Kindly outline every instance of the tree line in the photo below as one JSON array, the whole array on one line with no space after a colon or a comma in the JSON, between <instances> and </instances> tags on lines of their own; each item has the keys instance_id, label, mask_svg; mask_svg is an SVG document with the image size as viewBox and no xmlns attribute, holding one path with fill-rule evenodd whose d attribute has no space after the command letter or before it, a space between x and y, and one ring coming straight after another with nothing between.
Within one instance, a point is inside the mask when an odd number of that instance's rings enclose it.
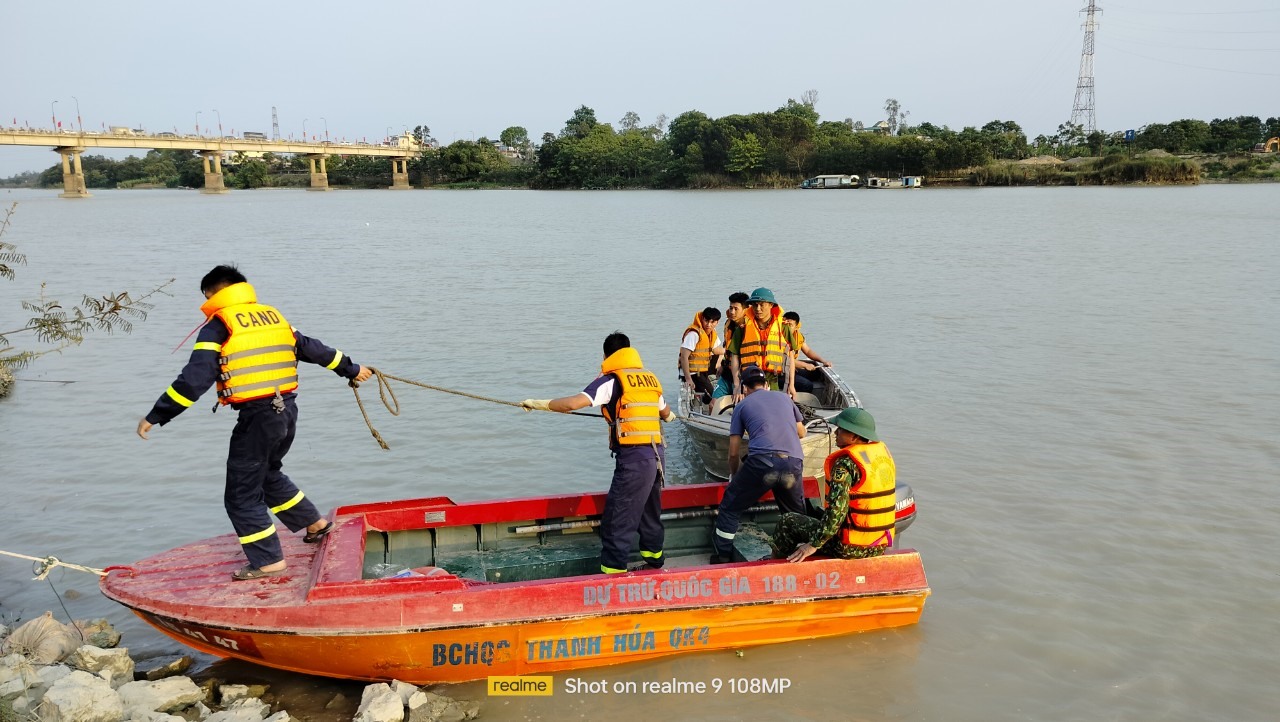
<instances>
[{"instance_id":1,"label":"tree line","mask_svg":"<svg viewBox=\"0 0 1280 722\"><path fill-rule=\"evenodd\" d=\"M427 148L409 163L411 184L555 188L696 188L726 186L792 186L805 177L823 173L871 175L954 175L997 162L1047 155L1063 158L1138 153L1157 149L1176 154L1225 154L1246 152L1267 138L1280 136L1280 117L1245 116L1207 121L1186 119L1142 126L1128 142L1123 132L1086 132L1079 126L1064 122L1054 134L1029 138L1017 122L1002 119L957 130L927 122L908 124L908 113L895 98L885 101L885 119L867 127L850 119L824 121L816 110L817 92L811 90L771 111L712 118L696 109L643 126L637 113L629 112L615 124L600 122L592 108L580 105L557 133L546 133L535 146L524 127L510 126L494 141L484 137L439 146L423 124L412 132ZM151 151L144 157L114 161L98 156L82 156L89 188L118 187L147 183L176 187L198 187L204 183L200 158L190 151ZM233 160L224 166L228 187L304 186L309 182L305 158L267 157ZM328 164L330 185L378 187L390 183L390 167L385 159L360 156L334 157ZM40 186L61 185L61 168L57 164L39 175Z\"/></svg>"}]
</instances>

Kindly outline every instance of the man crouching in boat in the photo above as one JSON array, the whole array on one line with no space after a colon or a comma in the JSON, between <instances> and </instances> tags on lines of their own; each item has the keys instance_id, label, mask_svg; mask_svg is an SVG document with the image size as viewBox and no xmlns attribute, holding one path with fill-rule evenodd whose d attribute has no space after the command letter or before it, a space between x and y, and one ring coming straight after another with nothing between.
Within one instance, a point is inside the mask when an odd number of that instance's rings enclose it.
<instances>
[{"instance_id":1,"label":"man crouching in boat","mask_svg":"<svg viewBox=\"0 0 1280 722\"><path fill-rule=\"evenodd\" d=\"M818 552L825 556L849 559L873 557L882 554L893 542L896 501L895 464L885 445L879 441L872 414L860 408L846 408L835 419L837 443L842 447L828 457L825 464L825 475L828 481L824 515L820 520L802 514L786 513L780 519L770 542L775 558L786 558L791 562L799 562Z\"/></svg>"},{"instance_id":2,"label":"man crouching in boat","mask_svg":"<svg viewBox=\"0 0 1280 722\"><path fill-rule=\"evenodd\" d=\"M660 568L664 565L663 552L664 528L661 521L661 500L663 448L660 421L673 421L675 415L663 398L661 386L656 376L643 367L642 359L625 334L615 332L604 339L601 374L579 394L550 400L528 399L521 402L523 409L567 412L589 407L600 407L609 427L609 445L615 459L615 468L600 526L602 546L600 571L607 574L626 572L634 535L639 531L640 554L649 568Z\"/></svg>"},{"instance_id":3,"label":"man crouching in boat","mask_svg":"<svg viewBox=\"0 0 1280 722\"><path fill-rule=\"evenodd\" d=\"M803 484L803 448L800 441L806 434L801 413L786 393L768 389L766 374L760 367L753 364L741 369L740 380L746 395L735 407L730 423L728 467L732 478L726 487L717 514L711 564L729 563L733 561L734 542L740 523L740 515L771 490L782 511L802 513L804 509ZM744 434L748 439L746 460L740 464L740 450Z\"/></svg>"},{"instance_id":4,"label":"man crouching in boat","mask_svg":"<svg viewBox=\"0 0 1280 722\"><path fill-rule=\"evenodd\" d=\"M305 543L318 543L333 527L280 469L294 439L298 412L295 401L298 360L324 366L345 378L363 381L372 376L372 370L354 363L348 356L294 330L276 308L257 303L255 290L234 266L219 265L203 277L200 288L207 301L200 307L206 317L186 367L137 426L137 433L144 441L153 425L164 425L190 406L216 381L219 404L230 405L239 412L228 455L224 504L249 563L231 576L237 581L280 575L287 567L271 515L275 514L293 532L306 528Z\"/></svg>"}]
</instances>

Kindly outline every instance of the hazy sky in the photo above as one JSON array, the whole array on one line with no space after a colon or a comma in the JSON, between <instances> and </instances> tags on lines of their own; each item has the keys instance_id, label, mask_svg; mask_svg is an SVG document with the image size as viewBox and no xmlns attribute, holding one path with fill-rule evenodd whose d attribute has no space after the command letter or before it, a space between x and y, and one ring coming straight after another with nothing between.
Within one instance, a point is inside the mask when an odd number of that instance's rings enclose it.
<instances>
[{"instance_id":1,"label":"hazy sky","mask_svg":"<svg viewBox=\"0 0 1280 722\"><path fill-rule=\"evenodd\" d=\"M122 125L188 133L222 124L224 134L271 130L271 107L278 108L281 135L328 134L332 140L376 139L424 123L441 142L498 135L507 126L523 125L534 139L560 130L575 108L588 104L602 122L616 123L628 110L638 112L643 123L697 109L713 117L775 109L810 88L819 92L816 108L825 120L851 118L868 123L884 118L884 99L897 98L912 124L927 121L957 129L998 119L1017 121L1031 138L1070 118L1083 40L1083 0L916 0L912 2L784 2L661 0L629 3L573 2L309 2L34 0L0 0L0 123L48 127L54 111L65 127L75 122L77 97L85 129ZM1099 0L1102 8L1095 52L1097 127L1110 131L1185 118L1280 115L1280 4L1273 0ZM55 164L52 151L0 146L0 177Z\"/></svg>"}]
</instances>

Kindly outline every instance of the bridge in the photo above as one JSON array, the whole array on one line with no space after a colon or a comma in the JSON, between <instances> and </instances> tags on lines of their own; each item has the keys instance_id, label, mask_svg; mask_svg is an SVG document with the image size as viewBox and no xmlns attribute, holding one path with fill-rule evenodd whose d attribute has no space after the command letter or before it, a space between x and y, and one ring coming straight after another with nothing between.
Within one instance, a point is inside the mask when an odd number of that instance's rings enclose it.
<instances>
[{"instance_id":1,"label":"bridge","mask_svg":"<svg viewBox=\"0 0 1280 722\"><path fill-rule=\"evenodd\" d=\"M408 160L423 147L409 133L395 137L384 146L361 143L301 142L290 140L242 139L231 137L213 137L144 132L116 129L111 132L55 131L39 129L0 128L0 145L50 147L61 155L64 186L63 198L88 198L80 156L88 148L176 149L196 151L203 158L205 183L202 193L218 194L227 192L222 171L222 155L231 152L293 154L308 158L310 166L310 191L329 191L326 158L331 155L358 155L390 158L392 165L392 190L408 190Z\"/></svg>"}]
</instances>

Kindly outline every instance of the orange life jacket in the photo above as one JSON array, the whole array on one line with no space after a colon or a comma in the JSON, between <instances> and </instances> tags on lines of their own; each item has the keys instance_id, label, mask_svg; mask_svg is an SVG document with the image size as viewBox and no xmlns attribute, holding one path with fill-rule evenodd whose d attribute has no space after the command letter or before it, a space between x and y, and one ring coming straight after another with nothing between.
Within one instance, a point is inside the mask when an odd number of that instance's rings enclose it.
<instances>
[{"instance_id":1,"label":"orange life jacket","mask_svg":"<svg viewBox=\"0 0 1280 722\"><path fill-rule=\"evenodd\" d=\"M229 336L218 351L220 371L217 382L218 401L222 404L237 403L293 391L298 387L296 341L293 329L280 312L273 307L257 303L255 290L249 283L237 283L226 287L216 293L200 307L208 319L218 318L228 328Z\"/></svg>"},{"instance_id":2,"label":"orange life jacket","mask_svg":"<svg viewBox=\"0 0 1280 722\"><path fill-rule=\"evenodd\" d=\"M630 346L619 350L605 359L601 366L601 373L613 375L618 385L619 393L616 401L602 407L602 413L609 424L611 445L649 445L662 443L659 399L662 395L661 385L656 376L645 368L637 351Z\"/></svg>"},{"instance_id":3,"label":"orange life jacket","mask_svg":"<svg viewBox=\"0 0 1280 722\"><path fill-rule=\"evenodd\" d=\"M698 341L696 346L689 356L689 373L710 372L711 366L712 350L720 343L714 329L709 336L703 328L703 320L701 312L695 314L693 322L686 328L681 337L683 342L683 338L691 331L698 333Z\"/></svg>"},{"instance_id":4,"label":"orange life jacket","mask_svg":"<svg viewBox=\"0 0 1280 722\"><path fill-rule=\"evenodd\" d=\"M767 373L779 373L783 370L787 345L784 339L784 327L781 320L783 309L775 304L772 317L767 327L760 329L753 313L748 312L748 317L742 323L744 331L742 341L739 347L739 369L754 363Z\"/></svg>"},{"instance_id":5,"label":"orange life jacket","mask_svg":"<svg viewBox=\"0 0 1280 722\"><path fill-rule=\"evenodd\" d=\"M864 546L887 546L892 544L896 509L896 466L887 448L881 441L849 445L827 456L824 469L827 478L831 480L835 462L842 457L849 457L860 472L860 481L849 489L849 513L841 529L842 544Z\"/></svg>"}]
</instances>

